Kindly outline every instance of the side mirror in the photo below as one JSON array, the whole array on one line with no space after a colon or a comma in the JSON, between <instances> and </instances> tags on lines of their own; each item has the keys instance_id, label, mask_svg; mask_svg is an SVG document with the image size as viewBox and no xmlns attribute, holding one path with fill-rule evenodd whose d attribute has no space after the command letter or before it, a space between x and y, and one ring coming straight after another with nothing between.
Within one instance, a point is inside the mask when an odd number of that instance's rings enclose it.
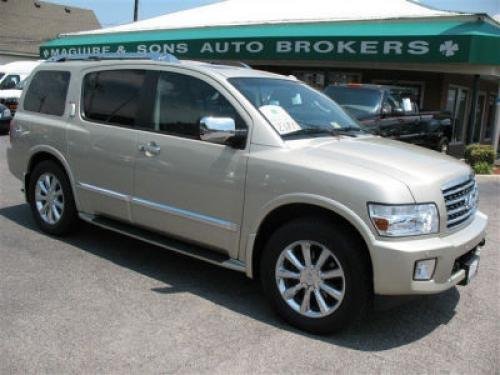
<instances>
[{"instance_id":1,"label":"side mirror","mask_svg":"<svg viewBox=\"0 0 500 375\"><path fill-rule=\"evenodd\" d=\"M237 135L236 125L234 119L229 117L212 117L208 116L202 118L199 123L200 132L200 136L201 140L213 143L222 144L226 144Z\"/></svg>"}]
</instances>

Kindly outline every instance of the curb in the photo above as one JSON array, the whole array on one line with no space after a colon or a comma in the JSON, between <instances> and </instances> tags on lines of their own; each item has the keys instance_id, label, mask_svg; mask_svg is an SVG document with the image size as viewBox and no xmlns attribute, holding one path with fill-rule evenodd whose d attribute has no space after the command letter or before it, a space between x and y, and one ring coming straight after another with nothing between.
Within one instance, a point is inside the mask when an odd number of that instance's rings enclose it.
<instances>
[{"instance_id":1,"label":"curb","mask_svg":"<svg viewBox=\"0 0 500 375\"><path fill-rule=\"evenodd\" d=\"M500 175L497 175L494 174L490 175L476 175L476 179L500 179Z\"/></svg>"}]
</instances>

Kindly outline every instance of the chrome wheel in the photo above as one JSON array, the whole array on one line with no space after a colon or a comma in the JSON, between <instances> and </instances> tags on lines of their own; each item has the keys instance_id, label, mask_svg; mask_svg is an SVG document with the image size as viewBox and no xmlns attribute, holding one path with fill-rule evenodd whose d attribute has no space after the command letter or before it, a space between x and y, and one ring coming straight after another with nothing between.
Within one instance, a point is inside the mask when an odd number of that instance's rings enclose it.
<instances>
[{"instance_id":1,"label":"chrome wheel","mask_svg":"<svg viewBox=\"0 0 500 375\"><path fill-rule=\"evenodd\" d=\"M283 299L292 309L300 314L310 318L322 318L331 314L340 306L345 294L345 279L344 272L340 263L331 250L319 243L311 241L297 241L285 248L280 255L276 264L275 275L278 288Z\"/></svg>"},{"instance_id":2,"label":"chrome wheel","mask_svg":"<svg viewBox=\"0 0 500 375\"><path fill-rule=\"evenodd\" d=\"M53 173L43 173L38 179L36 183L35 194L35 201L36 207L41 218L46 223L52 225L57 224L61 218L64 210L64 196L61 183Z\"/></svg>"}]
</instances>

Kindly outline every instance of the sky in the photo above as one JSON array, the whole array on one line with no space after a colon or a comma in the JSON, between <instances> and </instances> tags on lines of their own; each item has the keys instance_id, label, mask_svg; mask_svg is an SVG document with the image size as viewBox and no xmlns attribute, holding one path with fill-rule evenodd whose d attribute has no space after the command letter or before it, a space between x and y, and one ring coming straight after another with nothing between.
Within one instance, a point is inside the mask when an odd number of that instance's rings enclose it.
<instances>
[{"instance_id":1,"label":"sky","mask_svg":"<svg viewBox=\"0 0 500 375\"><path fill-rule=\"evenodd\" d=\"M133 6L134 0L44 0L55 3L75 6L94 10L102 26L107 27L131 22L133 18ZM480 13L487 13L493 16L500 15L500 0L413 0L435 8L446 10L451 10ZM139 19L149 18L176 11L217 2L217 0L140 0L140 8Z\"/></svg>"}]
</instances>

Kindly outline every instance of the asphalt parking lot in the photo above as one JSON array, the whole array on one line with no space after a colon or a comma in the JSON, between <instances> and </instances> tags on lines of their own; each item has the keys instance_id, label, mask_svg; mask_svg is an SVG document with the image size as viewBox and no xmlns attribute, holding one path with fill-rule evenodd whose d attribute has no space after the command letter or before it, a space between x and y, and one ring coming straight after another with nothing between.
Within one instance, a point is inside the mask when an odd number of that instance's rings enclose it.
<instances>
[{"instance_id":1,"label":"asphalt parking lot","mask_svg":"<svg viewBox=\"0 0 500 375\"><path fill-rule=\"evenodd\" d=\"M48 237L37 230L19 189L21 184L9 174L5 159L8 136L0 138L0 373L245 373L433 373L488 374L500 373L500 349L500 177L479 178L481 209L490 216L489 233L478 276L469 287L455 288L441 295L418 298L393 309L373 313L370 318L336 335L317 337L293 329L281 322L266 304L257 284L240 274L168 252L159 248L84 224L74 236L62 239Z\"/></svg>"}]
</instances>

